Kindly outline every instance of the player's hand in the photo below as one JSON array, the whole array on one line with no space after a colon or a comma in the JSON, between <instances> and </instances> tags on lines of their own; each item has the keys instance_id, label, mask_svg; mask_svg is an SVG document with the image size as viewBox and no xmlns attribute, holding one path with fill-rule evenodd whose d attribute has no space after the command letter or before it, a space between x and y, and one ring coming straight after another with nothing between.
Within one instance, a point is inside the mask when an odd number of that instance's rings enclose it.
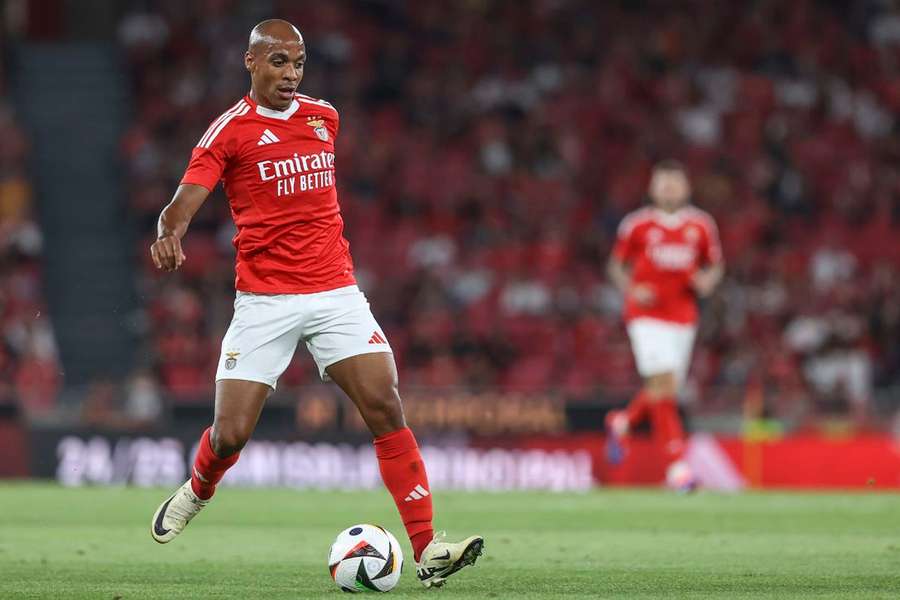
<instances>
[{"instance_id":1,"label":"player's hand","mask_svg":"<svg viewBox=\"0 0 900 600\"><path fill-rule=\"evenodd\" d=\"M716 287L719 279L710 270L701 270L694 273L691 279L691 285L697 295L702 298L708 297L712 294Z\"/></svg>"},{"instance_id":2,"label":"player's hand","mask_svg":"<svg viewBox=\"0 0 900 600\"><path fill-rule=\"evenodd\" d=\"M630 288L629 293L632 299L640 305L646 307L650 306L654 303L656 295L654 289L649 284L635 284Z\"/></svg>"},{"instance_id":3,"label":"player's hand","mask_svg":"<svg viewBox=\"0 0 900 600\"><path fill-rule=\"evenodd\" d=\"M178 269L186 259L186 257L182 250L180 239L174 235L169 235L158 238L150 247L151 256L157 268L167 271L173 271Z\"/></svg>"}]
</instances>

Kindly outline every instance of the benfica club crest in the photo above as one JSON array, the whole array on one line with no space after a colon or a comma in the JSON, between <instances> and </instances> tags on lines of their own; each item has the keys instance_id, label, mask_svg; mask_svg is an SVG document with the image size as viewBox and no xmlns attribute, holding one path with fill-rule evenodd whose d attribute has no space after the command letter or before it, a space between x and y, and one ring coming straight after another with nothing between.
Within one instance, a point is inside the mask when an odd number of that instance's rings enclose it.
<instances>
[{"instance_id":1,"label":"benfica club crest","mask_svg":"<svg viewBox=\"0 0 900 600\"><path fill-rule=\"evenodd\" d=\"M328 141L329 135L327 130L324 125L324 119L315 119L307 122L307 126L308 125L314 128L314 131L318 138L323 141Z\"/></svg>"},{"instance_id":2,"label":"benfica club crest","mask_svg":"<svg viewBox=\"0 0 900 600\"><path fill-rule=\"evenodd\" d=\"M699 231L696 227L690 226L685 231L685 237L688 242L693 243L697 242L700 235Z\"/></svg>"},{"instance_id":3,"label":"benfica club crest","mask_svg":"<svg viewBox=\"0 0 900 600\"><path fill-rule=\"evenodd\" d=\"M227 370L231 370L235 368L237 360L237 356L241 353L239 352L227 352L226 354L227 358L224 365Z\"/></svg>"}]
</instances>

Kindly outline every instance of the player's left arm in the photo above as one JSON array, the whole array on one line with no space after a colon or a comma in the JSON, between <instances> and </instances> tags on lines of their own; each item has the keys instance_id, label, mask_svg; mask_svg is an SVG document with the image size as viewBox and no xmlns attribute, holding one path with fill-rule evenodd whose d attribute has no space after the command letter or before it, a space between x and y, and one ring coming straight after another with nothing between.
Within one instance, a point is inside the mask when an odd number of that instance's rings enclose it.
<instances>
[{"instance_id":1,"label":"player's left arm","mask_svg":"<svg viewBox=\"0 0 900 600\"><path fill-rule=\"evenodd\" d=\"M696 294L703 299L713 294L725 275L725 267L717 227L712 218L707 218L702 229L704 233L700 259L704 265L695 272L691 280L691 284Z\"/></svg>"},{"instance_id":2,"label":"player's left arm","mask_svg":"<svg viewBox=\"0 0 900 600\"><path fill-rule=\"evenodd\" d=\"M692 278L692 286L698 296L702 298L710 297L723 279L725 272L724 264L721 262L702 268L695 272Z\"/></svg>"}]
</instances>

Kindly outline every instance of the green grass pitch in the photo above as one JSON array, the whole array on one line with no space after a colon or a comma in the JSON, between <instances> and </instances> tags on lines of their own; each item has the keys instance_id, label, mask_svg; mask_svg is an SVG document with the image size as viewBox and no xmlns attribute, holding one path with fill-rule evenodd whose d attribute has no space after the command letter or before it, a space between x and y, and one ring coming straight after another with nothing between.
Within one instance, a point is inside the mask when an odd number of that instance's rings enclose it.
<instances>
[{"instance_id":1,"label":"green grass pitch","mask_svg":"<svg viewBox=\"0 0 900 600\"><path fill-rule=\"evenodd\" d=\"M47 484L15 483L0 486L0 598L196 599L203 598L346 598L331 581L325 564L328 547L338 530L360 521L376 522L392 530L403 542L407 561L399 587L392 592L394 598L730 598L900 598L900 495L755 493L734 496L709 493L681 496L653 490L603 490L582 494L516 493L435 493L437 524L455 538L479 532L486 537L485 554L474 567L455 575L442 590L424 590L416 583L408 542L386 492L305 492L289 490L221 489L214 502L174 542L160 547L148 534L151 515L169 490L118 488L66 489Z\"/></svg>"}]
</instances>

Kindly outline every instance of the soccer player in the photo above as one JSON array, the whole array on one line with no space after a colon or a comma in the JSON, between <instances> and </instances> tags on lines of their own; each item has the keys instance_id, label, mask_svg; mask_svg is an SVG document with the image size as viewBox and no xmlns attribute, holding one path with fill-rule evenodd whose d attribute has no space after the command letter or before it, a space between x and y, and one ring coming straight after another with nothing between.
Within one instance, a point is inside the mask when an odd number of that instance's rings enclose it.
<instances>
[{"instance_id":1,"label":"soccer player","mask_svg":"<svg viewBox=\"0 0 900 600\"><path fill-rule=\"evenodd\" d=\"M354 402L371 431L382 478L398 508L414 552L418 578L425 587L441 586L447 577L475 561L482 551L483 539L475 535L455 544L445 541L443 533L434 534L431 491L415 437L405 423L394 359L387 337L371 313L367 299L356 285L335 187L335 142L339 129L339 114L329 102L296 93L304 73L307 52L300 31L284 20L266 20L252 29L244 62L251 79L251 92L213 121L192 152L188 168L171 202L160 212L158 237L149 250L157 269L176 271L187 259L180 246L192 217L221 179L236 226L236 294L233 319L225 335L216 376L214 422L201 436L190 479L160 505L151 521L151 536L159 543L171 542L209 502L225 472L234 465L255 427L262 408L302 339L314 359L323 380L333 380Z\"/></svg>"},{"instance_id":2,"label":"soccer player","mask_svg":"<svg viewBox=\"0 0 900 600\"><path fill-rule=\"evenodd\" d=\"M622 221L608 267L609 278L624 295L624 318L638 370L644 385L624 410L611 411L607 416L606 426L615 447L639 423L649 419L655 444L668 462L667 481L679 487L691 487L696 483L682 459L686 440L677 405L679 391L688 371L698 317L697 299L711 295L725 274L715 221L705 212L689 204L691 189L686 169L676 160L664 160L653 168L648 194L653 205L633 212Z\"/></svg>"}]
</instances>

